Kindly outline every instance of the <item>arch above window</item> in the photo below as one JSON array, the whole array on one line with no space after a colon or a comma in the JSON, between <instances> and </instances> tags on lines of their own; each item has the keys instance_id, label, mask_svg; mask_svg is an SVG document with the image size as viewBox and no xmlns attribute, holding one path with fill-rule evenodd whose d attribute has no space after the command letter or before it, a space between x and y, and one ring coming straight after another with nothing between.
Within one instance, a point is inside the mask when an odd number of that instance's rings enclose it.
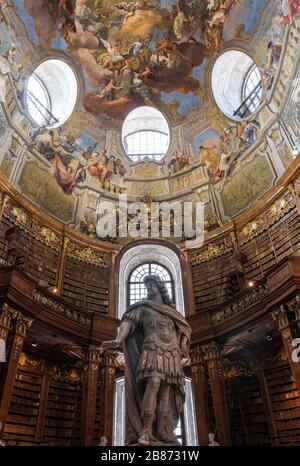
<instances>
[{"instance_id":1,"label":"arch above window","mask_svg":"<svg viewBox=\"0 0 300 466\"><path fill-rule=\"evenodd\" d=\"M178 255L169 247L158 244L145 244L132 247L124 253L120 261L119 268L119 276L118 280L119 284L118 301L118 318L121 318L128 305L128 283L131 273L141 265L147 263L154 263L158 264L167 270L174 282L174 293L173 298L178 311L185 315L184 295L183 291L181 265Z\"/></svg>"},{"instance_id":2,"label":"arch above window","mask_svg":"<svg viewBox=\"0 0 300 466\"><path fill-rule=\"evenodd\" d=\"M48 128L53 128L61 126L71 115L76 104L78 89L76 76L71 66L61 59L48 59L37 66L29 78L27 83L25 95L25 101L29 115L34 122L40 126L45 126Z\"/></svg>"}]
</instances>

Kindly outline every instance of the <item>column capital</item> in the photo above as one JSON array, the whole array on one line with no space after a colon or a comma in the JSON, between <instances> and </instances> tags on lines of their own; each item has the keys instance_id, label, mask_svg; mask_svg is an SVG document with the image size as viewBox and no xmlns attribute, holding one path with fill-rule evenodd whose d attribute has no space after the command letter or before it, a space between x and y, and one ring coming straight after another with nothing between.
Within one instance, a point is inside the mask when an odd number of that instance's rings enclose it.
<instances>
[{"instance_id":1,"label":"column capital","mask_svg":"<svg viewBox=\"0 0 300 466\"><path fill-rule=\"evenodd\" d=\"M102 349L101 362L101 366L104 367L123 367L121 366L123 365L118 362L118 358L120 358L123 354L123 359L124 357L123 353L120 352L120 350L107 350L103 351Z\"/></svg>"},{"instance_id":2,"label":"column capital","mask_svg":"<svg viewBox=\"0 0 300 466\"><path fill-rule=\"evenodd\" d=\"M277 321L278 325L278 327L280 331L287 327L289 327L290 323L290 312L288 308L285 307L287 306L281 305L280 308L272 312L272 314L273 320Z\"/></svg>"},{"instance_id":3,"label":"column capital","mask_svg":"<svg viewBox=\"0 0 300 466\"><path fill-rule=\"evenodd\" d=\"M300 323L300 296L298 293L295 298L295 300L293 304L294 311L295 315L295 321Z\"/></svg>"},{"instance_id":4,"label":"column capital","mask_svg":"<svg viewBox=\"0 0 300 466\"><path fill-rule=\"evenodd\" d=\"M25 316L20 312L11 307L5 302L0 310L0 329L2 326L2 330L1 334L7 334L7 331L13 329L13 322L15 325L15 329L16 333L24 337L26 336L27 328L30 328L34 320Z\"/></svg>"},{"instance_id":5,"label":"column capital","mask_svg":"<svg viewBox=\"0 0 300 466\"><path fill-rule=\"evenodd\" d=\"M7 303L4 303L1 308L0 311L0 326L3 326L10 330L11 326L11 321L15 318L16 314L17 311L16 311L10 307Z\"/></svg>"},{"instance_id":6,"label":"column capital","mask_svg":"<svg viewBox=\"0 0 300 466\"><path fill-rule=\"evenodd\" d=\"M217 359L222 359L222 345L214 341L202 346L202 350L204 357L205 360L207 361Z\"/></svg>"},{"instance_id":7,"label":"column capital","mask_svg":"<svg viewBox=\"0 0 300 466\"><path fill-rule=\"evenodd\" d=\"M204 364L204 355L201 346L197 346L190 349L191 366L192 365Z\"/></svg>"},{"instance_id":8,"label":"column capital","mask_svg":"<svg viewBox=\"0 0 300 466\"><path fill-rule=\"evenodd\" d=\"M18 312L15 319L16 324L15 329L16 329L16 333L23 336L24 338L26 335L27 329L30 328L33 322L33 319L30 318L23 315L19 312Z\"/></svg>"},{"instance_id":9,"label":"column capital","mask_svg":"<svg viewBox=\"0 0 300 466\"><path fill-rule=\"evenodd\" d=\"M86 363L90 362L99 363L101 359L101 355L103 350L99 347L98 346L90 345L89 347L84 350L84 357L83 362Z\"/></svg>"}]
</instances>

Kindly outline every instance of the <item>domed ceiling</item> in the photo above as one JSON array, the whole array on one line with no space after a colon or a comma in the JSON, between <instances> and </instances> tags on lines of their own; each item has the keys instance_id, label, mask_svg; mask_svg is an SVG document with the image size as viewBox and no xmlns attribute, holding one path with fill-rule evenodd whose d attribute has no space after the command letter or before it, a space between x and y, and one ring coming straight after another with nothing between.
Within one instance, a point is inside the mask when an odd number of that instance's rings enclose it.
<instances>
[{"instance_id":1,"label":"domed ceiling","mask_svg":"<svg viewBox=\"0 0 300 466\"><path fill-rule=\"evenodd\" d=\"M15 185L28 197L56 217L70 224L78 224L80 217L86 218L86 210L100 196L113 196L126 192L130 198L183 199L196 197L206 203L208 216L212 225L217 225L241 212L270 188L293 158L283 162L281 152L287 151L284 139L278 131L271 134L272 143L269 147L263 128L270 127L275 111L265 105L271 102L290 31L299 25L300 8L298 0L152 0L119 1L115 0L16 0L2 5L1 57L9 61L16 93L23 114L29 111L24 101L28 79L37 66L47 60L63 60L71 66L77 77L78 95L73 115L59 128L37 129L31 121L26 138L29 150L37 149L44 157L33 167L33 157L28 162ZM123 122L130 111L142 105L159 109L167 120L170 130L170 142L167 154L161 162L145 158L141 163L133 163L124 151L121 135ZM242 63L223 60L212 81L214 63L227 51L243 52L250 64L255 63L262 86L258 109L244 118L227 117L216 104L222 92L226 100L235 99L238 87L242 87L245 71ZM49 186L49 192L38 198L37 182ZM44 199L50 196L55 199L56 211ZM270 155L275 146L277 160L272 162ZM217 88L220 95L215 101L212 88ZM68 204L69 214L63 213L62 203ZM46 167L52 179L44 182ZM65 91L60 99L68 99ZM58 78L53 75L52 83Z\"/></svg>"},{"instance_id":2,"label":"domed ceiling","mask_svg":"<svg viewBox=\"0 0 300 466\"><path fill-rule=\"evenodd\" d=\"M114 120L123 120L132 109L145 103L156 106L167 105L173 113L183 118L188 116L191 111L199 110L205 99L206 90L203 81L204 73L210 59L214 57L225 43L233 39L249 40L258 30L262 13L270 2L262 0L247 1L231 0L222 1L218 0L178 0L139 0L133 1L99 0L55 1L39 0L15 0L15 4L21 18L25 21L28 34L34 45L46 50L59 48L72 55L81 65L85 78L85 88L84 105L86 110L102 118L108 117ZM112 78L115 87L108 97L103 91ZM279 29L282 25L278 21L273 27Z\"/></svg>"}]
</instances>

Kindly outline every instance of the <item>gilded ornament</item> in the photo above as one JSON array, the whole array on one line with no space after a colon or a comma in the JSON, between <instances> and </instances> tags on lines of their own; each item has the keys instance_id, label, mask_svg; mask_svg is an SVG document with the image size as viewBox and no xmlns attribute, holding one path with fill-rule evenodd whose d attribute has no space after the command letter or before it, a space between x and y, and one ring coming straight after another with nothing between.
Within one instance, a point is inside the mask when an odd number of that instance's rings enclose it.
<instances>
[{"instance_id":1,"label":"gilded ornament","mask_svg":"<svg viewBox=\"0 0 300 466\"><path fill-rule=\"evenodd\" d=\"M207 248L202 252L196 256L195 261L198 264L207 262L213 259L228 253L232 251L232 247L225 243L221 243L223 244L209 244Z\"/></svg>"},{"instance_id":2,"label":"gilded ornament","mask_svg":"<svg viewBox=\"0 0 300 466\"><path fill-rule=\"evenodd\" d=\"M100 256L95 253L90 247L86 247L88 248L80 249L75 249L73 252L69 253L69 256L76 260L92 264L97 266L104 267L106 266L104 259Z\"/></svg>"}]
</instances>

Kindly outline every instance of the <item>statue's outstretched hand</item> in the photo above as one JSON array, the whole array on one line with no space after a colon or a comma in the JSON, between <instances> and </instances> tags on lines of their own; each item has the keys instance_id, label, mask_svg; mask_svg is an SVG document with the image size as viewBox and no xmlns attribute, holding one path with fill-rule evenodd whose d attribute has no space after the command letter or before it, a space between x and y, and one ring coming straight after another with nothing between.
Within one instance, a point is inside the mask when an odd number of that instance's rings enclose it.
<instances>
[{"instance_id":1,"label":"statue's outstretched hand","mask_svg":"<svg viewBox=\"0 0 300 466\"><path fill-rule=\"evenodd\" d=\"M186 357L182 358L181 362L184 367L189 366L191 365L191 361L190 357Z\"/></svg>"},{"instance_id":2,"label":"statue's outstretched hand","mask_svg":"<svg viewBox=\"0 0 300 466\"><path fill-rule=\"evenodd\" d=\"M110 341L104 341L101 346L102 348L107 349L115 349L119 348L119 342L116 340L112 340Z\"/></svg>"}]
</instances>

